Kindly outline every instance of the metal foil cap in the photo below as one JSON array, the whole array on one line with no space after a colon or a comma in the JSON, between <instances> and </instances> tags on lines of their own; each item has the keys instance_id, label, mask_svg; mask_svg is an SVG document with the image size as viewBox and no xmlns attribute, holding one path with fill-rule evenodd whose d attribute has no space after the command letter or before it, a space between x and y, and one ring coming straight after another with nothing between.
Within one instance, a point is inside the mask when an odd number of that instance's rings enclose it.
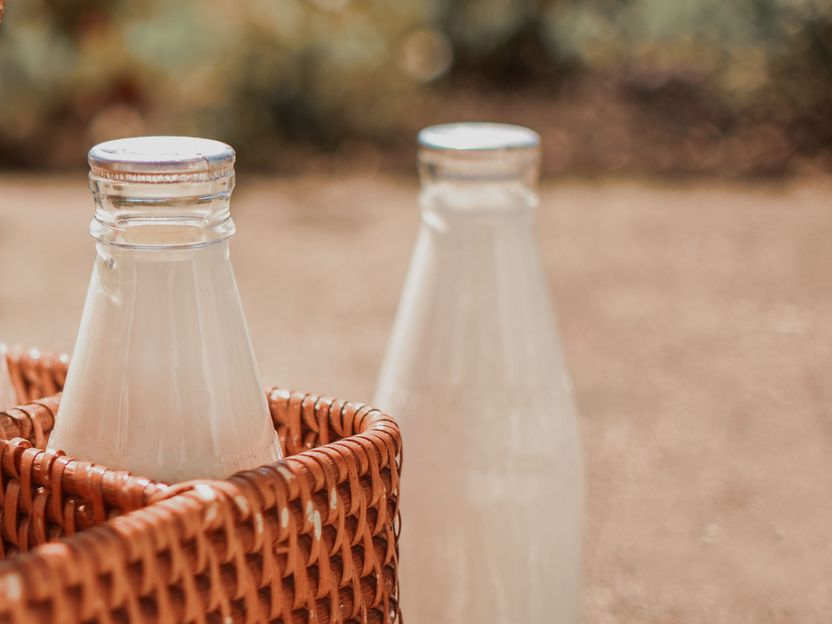
<instances>
[{"instance_id":1,"label":"metal foil cap","mask_svg":"<svg viewBox=\"0 0 832 624\"><path fill-rule=\"evenodd\" d=\"M421 130L418 136L419 146L424 149L457 151L476 154L480 153L507 150L537 149L540 145L540 137L537 132L526 127L509 124L482 122L463 122L430 126Z\"/></svg>"},{"instance_id":2,"label":"metal foil cap","mask_svg":"<svg viewBox=\"0 0 832 624\"><path fill-rule=\"evenodd\" d=\"M510 124L479 122L465 122L438 125L425 128L418 134L420 172L424 180L449 180L478 182L487 181L503 181L518 179L532 186L537 180L541 155L540 137L537 132L525 127Z\"/></svg>"},{"instance_id":3,"label":"metal foil cap","mask_svg":"<svg viewBox=\"0 0 832 624\"><path fill-rule=\"evenodd\" d=\"M195 137L171 136L148 136L118 139L98 144L91 149L88 155L90 177L117 182L156 183L203 182L234 176L235 153L232 147L219 141Z\"/></svg>"}]
</instances>

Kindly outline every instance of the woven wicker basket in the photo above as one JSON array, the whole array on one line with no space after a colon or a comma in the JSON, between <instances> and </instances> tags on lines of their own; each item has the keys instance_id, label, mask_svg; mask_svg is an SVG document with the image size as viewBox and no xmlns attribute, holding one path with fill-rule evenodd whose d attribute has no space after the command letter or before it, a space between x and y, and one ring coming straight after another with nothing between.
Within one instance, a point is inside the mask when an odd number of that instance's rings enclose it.
<instances>
[{"instance_id":1,"label":"woven wicker basket","mask_svg":"<svg viewBox=\"0 0 832 624\"><path fill-rule=\"evenodd\" d=\"M397 584L398 493L401 440L395 421L378 411L363 405L278 390L268 392L269 408L287 459L219 481L201 481L169 486L43 450L54 420L60 396L40 399L62 390L68 360L35 353L6 355L17 396L24 405L0 414L0 506L0 622L179 622L392 623L400 620Z\"/></svg>"}]
</instances>

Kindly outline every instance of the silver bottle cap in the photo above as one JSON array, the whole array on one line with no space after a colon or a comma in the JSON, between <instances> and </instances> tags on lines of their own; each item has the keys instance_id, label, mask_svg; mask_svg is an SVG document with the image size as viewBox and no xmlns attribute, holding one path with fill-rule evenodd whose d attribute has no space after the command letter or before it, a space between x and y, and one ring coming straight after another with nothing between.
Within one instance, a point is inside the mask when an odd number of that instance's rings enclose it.
<instances>
[{"instance_id":1,"label":"silver bottle cap","mask_svg":"<svg viewBox=\"0 0 832 624\"><path fill-rule=\"evenodd\" d=\"M525 127L510 124L479 122L466 122L437 125L424 128L419 134L419 163L423 181L449 180L479 182L485 181L504 182L513 179L520 180L529 185L534 185L538 176L541 153L540 138L537 132Z\"/></svg>"},{"instance_id":2,"label":"silver bottle cap","mask_svg":"<svg viewBox=\"0 0 832 624\"><path fill-rule=\"evenodd\" d=\"M171 136L148 136L118 139L98 144L91 149L88 156L91 178L123 182L152 183L204 182L234 176L235 151L229 145L215 140L193 137Z\"/></svg>"},{"instance_id":3,"label":"silver bottle cap","mask_svg":"<svg viewBox=\"0 0 832 624\"><path fill-rule=\"evenodd\" d=\"M500 150L534 149L540 146L540 137L538 133L526 127L511 124L480 122L464 122L462 123L450 123L426 127L420 131L418 138L420 146L425 149L476 152Z\"/></svg>"}]
</instances>

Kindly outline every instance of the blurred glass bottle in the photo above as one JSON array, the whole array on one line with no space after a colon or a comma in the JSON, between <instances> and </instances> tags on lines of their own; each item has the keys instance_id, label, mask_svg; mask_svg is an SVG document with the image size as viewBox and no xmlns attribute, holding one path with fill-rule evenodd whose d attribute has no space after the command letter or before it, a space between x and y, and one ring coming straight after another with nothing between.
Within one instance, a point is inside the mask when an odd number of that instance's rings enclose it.
<instances>
[{"instance_id":1,"label":"blurred glass bottle","mask_svg":"<svg viewBox=\"0 0 832 624\"><path fill-rule=\"evenodd\" d=\"M90 151L90 183L96 206L90 230L96 242L96 256L81 324L49 448L64 449L69 455L168 482L199 478L219 478L278 459L280 451L258 375L229 254L229 240L235 230L228 206L234 185L234 150L221 142L188 137L141 137L106 142Z\"/></svg>"},{"instance_id":2,"label":"blurred glass bottle","mask_svg":"<svg viewBox=\"0 0 832 624\"><path fill-rule=\"evenodd\" d=\"M579 432L545 277L536 242L535 214L540 153L539 136L527 128L501 124L467 123L428 127L419 134L422 225L379 380L375 404L391 413L401 423L406 452L401 553L403 610L409 621L439 624L575 623L578 619L582 562L583 484Z\"/></svg>"}]
</instances>

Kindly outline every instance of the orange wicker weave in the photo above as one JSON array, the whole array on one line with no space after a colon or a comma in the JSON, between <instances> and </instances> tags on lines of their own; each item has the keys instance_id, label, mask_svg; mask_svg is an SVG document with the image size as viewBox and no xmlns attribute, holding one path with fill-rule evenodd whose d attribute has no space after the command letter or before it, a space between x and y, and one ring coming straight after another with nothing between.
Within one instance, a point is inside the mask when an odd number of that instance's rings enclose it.
<instances>
[{"instance_id":1,"label":"orange wicker weave","mask_svg":"<svg viewBox=\"0 0 832 624\"><path fill-rule=\"evenodd\" d=\"M397 580L398 497L401 442L397 424L385 414L364 405L277 390L268 392L269 408L287 459L219 481L198 481L169 486L43 450L54 420L60 396L34 400L62 389L67 359L20 353L6 356L19 398L27 404L0 414L0 434L11 441L0 440L0 622L167 622L393 623L400 620Z\"/></svg>"}]
</instances>

